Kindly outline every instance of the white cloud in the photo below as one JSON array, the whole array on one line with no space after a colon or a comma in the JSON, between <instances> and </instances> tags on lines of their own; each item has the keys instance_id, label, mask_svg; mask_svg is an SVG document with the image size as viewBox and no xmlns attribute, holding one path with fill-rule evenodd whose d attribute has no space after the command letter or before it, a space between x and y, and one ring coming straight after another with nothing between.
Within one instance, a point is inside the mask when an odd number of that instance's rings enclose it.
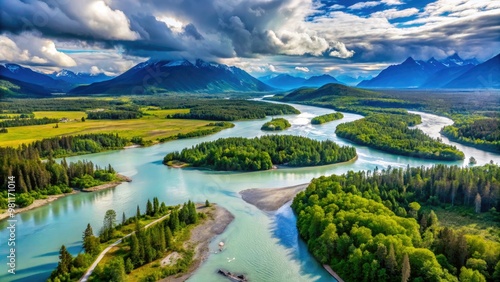
<instances>
[{"instance_id":1,"label":"white cloud","mask_svg":"<svg viewBox=\"0 0 500 282\"><path fill-rule=\"evenodd\" d=\"M341 59L349 58L353 56L355 52L352 50L348 50L343 42L336 42L332 44L334 49L334 50L329 53L330 56L332 57L343 58Z\"/></svg>"},{"instance_id":2,"label":"white cloud","mask_svg":"<svg viewBox=\"0 0 500 282\"><path fill-rule=\"evenodd\" d=\"M158 16L160 17L156 17L156 20L163 22L172 30L179 33L183 31L183 27L186 25L183 22L173 17L165 16Z\"/></svg>"},{"instance_id":3,"label":"white cloud","mask_svg":"<svg viewBox=\"0 0 500 282\"><path fill-rule=\"evenodd\" d=\"M389 19L402 18L411 16L415 15L419 13L419 10L415 8L410 8L402 10L398 10L393 8L394 9L390 9L373 13L372 12L371 17L379 17Z\"/></svg>"},{"instance_id":4,"label":"white cloud","mask_svg":"<svg viewBox=\"0 0 500 282\"><path fill-rule=\"evenodd\" d=\"M19 36L14 36L10 38L4 35L0 35L0 61L4 61L11 62L29 64L58 66L65 67L71 67L76 65L76 62L69 56L57 50L54 42L48 39L42 39L28 34L24 34ZM31 49L22 49L17 46L25 46Z\"/></svg>"},{"instance_id":5,"label":"white cloud","mask_svg":"<svg viewBox=\"0 0 500 282\"><path fill-rule=\"evenodd\" d=\"M354 10L361 9L378 6L379 5L383 3L381 2L373 1L369 1L367 2L359 2L348 7L349 9Z\"/></svg>"},{"instance_id":6,"label":"white cloud","mask_svg":"<svg viewBox=\"0 0 500 282\"><path fill-rule=\"evenodd\" d=\"M382 0L381 2L385 4L386 5L390 6L395 5L400 5L405 4L402 1L398 0Z\"/></svg>"},{"instance_id":7,"label":"white cloud","mask_svg":"<svg viewBox=\"0 0 500 282\"><path fill-rule=\"evenodd\" d=\"M82 16L81 23L87 26L92 30L93 34L107 39L126 40L133 40L139 38L138 34L130 30L130 22L126 15L121 11L112 9L103 1L94 1L90 2L85 2L87 6L76 12ZM79 7L76 4L75 7Z\"/></svg>"},{"instance_id":8,"label":"white cloud","mask_svg":"<svg viewBox=\"0 0 500 282\"><path fill-rule=\"evenodd\" d=\"M76 62L69 56L57 50L54 42L48 39L41 42L42 46L41 46L40 50L43 55L43 57L47 59L57 65L63 67L71 67L76 65Z\"/></svg>"},{"instance_id":9,"label":"white cloud","mask_svg":"<svg viewBox=\"0 0 500 282\"><path fill-rule=\"evenodd\" d=\"M268 69L272 72L276 72L276 67L274 65L270 64L269 63Z\"/></svg>"},{"instance_id":10,"label":"white cloud","mask_svg":"<svg viewBox=\"0 0 500 282\"><path fill-rule=\"evenodd\" d=\"M342 9L346 7L343 5L337 4L333 4L335 5L330 6L331 9L336 10Z\"/></svg>"},{"instance_id":11,"label":"white cloud","mask_svg":"<svg viewBox=\"0 0 500 282\"><path fill-rule=\"evenodd\" d=\"M310 71L308 67L301 67L297 66L296 68L295 66L295 70L301 71L304 72L308 72Z\"/></svg>"}]
</instances>

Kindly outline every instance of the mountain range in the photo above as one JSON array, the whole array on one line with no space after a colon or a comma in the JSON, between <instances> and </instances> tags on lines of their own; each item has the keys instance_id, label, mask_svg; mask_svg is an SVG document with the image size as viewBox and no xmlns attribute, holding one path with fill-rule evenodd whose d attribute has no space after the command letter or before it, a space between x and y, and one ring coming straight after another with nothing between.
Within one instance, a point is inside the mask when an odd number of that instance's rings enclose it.
<instances>
[{"instance_id":1,"label":"mountain range","mask_svg":"<svg viewBox=\"0 0 500 282\"><path fill-rule=\"evenodd\" d=\"M112 77L102 74L75 73L68 70L46 74L34 71L16 64L0 64L0 95L47 96L56 93L65 93L77 95L98 94L149 94L169 92L215 93L220 92L251 92L272 91L278 89L287 90L305 87L319 87L330 83L352 85L360 79L343 75L336 78L327 74L305 78L292 76L288 74L275 74L263 77L258 80L243 70L236 67L205 61L198 59L195 63L185 60L149 60L138 64L117 77ZM430 59L426 61L416 60L410 57L400 64L390 66L375 77L361 81L357 86L364 88L425 88L429 89L448 88L500 88L500 54L483 63L479 63L475 59L463 60L457 53L443 60Z\"/></svg>"},{"instance_id":2,"label":"mountain range","mask_svg":"<svg viewBox=\"0 0 500 282\"><path fill-rule=\"evenodd\" d=\"M330 83L342 83L332 76L325 74L317 76L313 76L307 79L302 77L298 77L287 74L274 74L258 78L263 82L275 88L280 89L288 90L303 87L318 87Z\"/></svg>"},{"instance_id":3,"label":"mountain range","mask_svg":"<svg viewBox=\"0 0 500 282\"><path fill-rule=\"evenodd\" d=\"M69 92L71 94L96 94L100 93L113 94L118 94L122 93L131 94L149 94L165 92L195 92L266 91L274 90L271 87L258 80L239 68L216 63L211 63L198 59L194 64L186 60L150 60L139 64L122 74L110 80L99 82L86 86L77 87Z\"/></svg>"},{"instance_id":4,"label":"mountain range","mask_svg":"<svg viewBox=\"0 0 500 282\"><path fill-rule=\"evenodd\" d=\"M403 63L390 66L382 71L374 78L360 82L357 86L365 88L423 88L427 89L450 88L500 88L500 69L499 58L500 54L481 64L475 59L465 60L461 58L456 53L443 60L439 61L434 58L425 61L419 60L415 60L411 57L407 58Z\"/></svg>"}]
</instances>

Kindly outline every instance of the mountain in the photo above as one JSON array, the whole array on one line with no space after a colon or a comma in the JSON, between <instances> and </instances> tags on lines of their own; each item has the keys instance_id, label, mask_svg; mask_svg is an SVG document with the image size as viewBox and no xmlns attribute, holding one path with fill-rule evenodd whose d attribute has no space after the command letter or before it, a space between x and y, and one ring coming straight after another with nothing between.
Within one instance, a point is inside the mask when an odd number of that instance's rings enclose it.
<instances>
[{"instance_id":1,"label":"mountain","mask_svg":"<svg viewBox=\"0 0 500 282\"><path fill-rule=\"evenodd\" d=\"M372 76L362 77L363 76L358 76L357 78L347 75L340 75L335 78L341 83L350 86L355 86L359 83L364 80L369 80L373 78Z\"/></svg>"},{"instance_id":2,"label":"mountain","mask_svg":"<svg viewBox=\"0 0 500 282\"><path fill-rule=\"evenodd\" d=\"M261 77L261 81L275 88L284 89L292 89L302 87L306 81L306 79L305 78L292 76L288 74L280 74L276 75L272 75L264 77Z\"/></svg>"},{"instance_id":3,"label":"mountain","mask_svg":"<svg viewBox=\"0 0 500 282\"><path fill-rule=\"evenodd\" d=\"M269 85L276 88L289 90L298 88L303 87L319 87L329 83L341 83L335 77L325 74L317 76L313 76L307 79L301 77L297 77L286 74L274 74L258 78L261 79L260 80Z\"/></svg>"},{"instance_id":4,"label":"mountain","mask_svg":"<svg viewBox=\"0 0 500 282\"><path fill-rule=\"evenodd\" d=\"M334 83L330 83L318 88L304 88L298 89L294 91L283 97L282 101L312 101L318 99L322 101L326 99L344 97L373 97L380 96L379 93L367 90L361 89L356 88Z\"/></svg>"},{"instance_id":5,"label":"mountain","mask_svg":"<svg viewBox=\"0 0 500 282\"><path fill-rule=\"evenodd\" d=\"M318 87L331 83L335 83L339 84L340 82L335 78L329 75L325 74L318 76L313 76L306 80L305 81L303 84L303 86L314 87Z\"/></svg>"},{"instance_id":6,"label":"mountain","mask_svg":"<svg viewBox=\"0 0 500 282\"><path fill-rule=\"evenodd\" d=\"M441 88L450 82L474 67L471 63L466 65L449 67L441 70L435 73L425 82L419 88L425 88L432 89Z\"/></svg>"},{"instance_id":7,"label":"mountain","mask_svg":"<svg viewBox=\"0 0 500 282\"><path fill-rule=\"evenodd\" d=\"M13 79L19 82L23 82L29 84L37 85L51 92L65 92L73 86L69 83L64 81L57 80L45 74L33 71L29 68L26 68L16 64L4 64L0 66L0 76L7 78Z\"/></svg>"},{"instance_id":8,"label":"mountain","mask_svg":"<svg viewBox=\"0 0 500 282\"><path fill-rule=\"evenodd\" d=\"M469 65L476 65L480 63L475 58L467 60L463 60L457 53L454 53L454 54L441 61L445 66L449 67L453 67Z\"/></svg>"},{"instance_id":9,"label":"mountain","mask_svg":"<svg viewBox=\"0 0 500 282\"><path fill-rule=\"evenodd\" d=\"M38 85L33 84L26 82L21 81L11 78L0 75L0 98L7 97L23 96L24 97L37 97L50 96L50 91Z\"/></svg>"},{"instance_id":10,"label":"mountain","mask_svg":"<svg viewBox=\"0 0 500 282\"><path fill-rule=\"evenodd\" d=\"M499 54L485 62L475 66L452 81L445 85L446 88L500 88L500 54Z\"/></svg>"},{"instance_id":11,"label":"mountain","mask_svg":"<svg viewBox=\"0 0 500 282\"><path fill-rule=\"evenodd\" d=\"M94 74L86 73L75 73L69 70L62 69L64 70L50 74L49 76L56 80L64 81L73 85L90 84L95 82L99 82L107 80L114 78L109 76L108 76L103 73Z\"/></svg>"},{"instance_id":12,"label":"mountain","mask_svg":"<svg viewBox=\"0 0 500 282\"><path fill-rule=\"evenodd\" d=\"M440 61L433 57L426 61L419 60L415 60L411 57L407 58L403 63L390 66L382 71L379 75L372 79L363 81L358 84L359 87L372 88L438 88L443 87L453 80L466 72L473 66L478 64L477 59L464 60L456 53Z\"/></svg>"},{"instance_id":13,"label":"mountain","mask_svg":"<svg viewBox=\"0 0 500 282\"><path fill-rule=\"evenodd\" d=\"M105 81L93 83L90 85L77 87L69 92L72 94L97 94L101 93L114 94L146 94L166 92L223 92L236 91L240 92L249 91L265 91L272 90L272 88L253 77L244 71L236 67L231 67L221 64L205 62L199 59L193 64L186 60L168 61L170 60L151 60L138 64L124 73L112 79Z\"/></svg>"},{"instance_id":14,"label":"mountain","mask_svg":"<svg viewBox=\"0 0 500 282\"><path fill-rule=\"evenodd\" d=\"M402 64L390 66L382 71L379 75L372 79L363 81L358 84L359 87L376 88L417 88L427 80L434 73L443 68L439 64L435 64L433 60L430 63L422 61L415 61L412 57L408 57Z\"/></svg>"}]
</instances>

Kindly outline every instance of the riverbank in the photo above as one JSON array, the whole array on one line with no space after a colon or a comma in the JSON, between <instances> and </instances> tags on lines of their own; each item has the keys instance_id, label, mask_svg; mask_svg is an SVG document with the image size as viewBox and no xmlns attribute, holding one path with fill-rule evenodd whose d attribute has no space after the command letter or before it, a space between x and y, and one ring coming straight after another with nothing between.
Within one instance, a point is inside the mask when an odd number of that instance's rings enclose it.
<instances>
[{"instance_id":1,"label":"riverbank","mask_svg":"<svg viewBox=\"0 0 500 282\"><path fill-rule=\"evenodd\" d=\"M123 182L131 182L132 180L131 178L117 173L118 180L100 185L80 190L74 189L73 188L73 192L54 195L49 195L44 199L38 199L34 200L32 204L28 206L20 208L15 208L15 214L17 214L38 208L49 204L54 201L66 196L75 194L81 192L79 191L86 192L92 192L106 189L113 188L117 186ZM8 210L6 210L0 214L0 221L5 219L10 216Z\"/></svg>"},{"instance_id":2,"label":"riverbank","mask_svg":"<svg viewBox=\"0 0 500 282\"><path fill-rule=\"evenodd\" d=\"M278 209L285 204L293 199L297 193L306 189L309 183L302 184L288 187L267 189L265 188L253 188L240 191L239 193L244 201L251 204L264 211L274 211Z\"/></svg>"},{"instance_id":3,"label":"riverbank","mask_svg":"<svg viewBox=\"0 0 500 282\"><path fill-rule=\"evenodd\" d=\"M207 215L207 220L201 224L192 229L190 239L184 243L184 247L186 248L194 246L194 253L193 262L188 271L180 276L170 276L159 281L170 282L181 282L186 280L193 275L193 274L208 257L210 253L209 250L209 244L215 237L223 233L226 228L234 219L234 215L224 208L215 204L210 207L200 206L197 207L198 212L205 212Z\"/></svg>"}]
</instances>

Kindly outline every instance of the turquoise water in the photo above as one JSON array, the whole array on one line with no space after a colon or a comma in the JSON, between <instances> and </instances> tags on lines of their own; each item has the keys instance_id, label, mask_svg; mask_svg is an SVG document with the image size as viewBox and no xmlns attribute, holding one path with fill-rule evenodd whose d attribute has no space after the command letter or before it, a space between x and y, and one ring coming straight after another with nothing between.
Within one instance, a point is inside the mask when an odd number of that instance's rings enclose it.
<instances>
[{"instance_id":1,"label":"turquoise water","mask_svg":"<svg viewBox=\"0 0 500 282\"><path fill-rule=\"evenodd\" d=\"M3 266L0 276L0 281L44 281L57 264L59 247L64 243L75 256L81 249L81 236L86 224L90 223L96 232L101 226L104 213L109 209L114 209L119 216L124 211L128 217L134 215L137 204L144 212L146 200L156 197L170 205L182 203L190 199L201 203L207 199L224 207L234 214L235 218L226 231L212 242L211 249L215 253L219 241L227 242L225 252L211 255L189 281L222 281L216 270L222 268L247 275L251 281L289 282L294 281L334 281L309 253L304 243L299 239L295 226L295 218L289 206L284 206L275 213L264 213L241 199L238 191L249 188L268 188L281 187L309 182L312 178L352 170L370 170L392 166L427 166L437 162L393 155L356 145L359 159L352 163L309 168L283 169L260 172L240 173L215 172L190 169L174 169L162 165L161 160L166 153L202 142L230 136L252 137L268 134L260 130L261 125L270 119L237 122L235 127L207 137L174 141L152 147L129 149L68 158L68 162L86 158L99 165L111 164L119 173L132 177L133 181L108 190L91 193L81 193L60 199L46 206L17 215L17 270L15 275L7 274L6 257L9 251L3 242L0 249L0 261ZM310 125L310 118L333 111L331 110L299 105L295 105L303 114L287 116L293 127L279 134L296 134L320 140L330 139L341 144L353 144L337 138L334 132L339 123L358 119L362 117L354 114L344 114L344 119L321 125ZM452 122L445 118L425 114L422 130L436 137L441 126ZM466 160L473 154L479 165L491 161L500 162L500 156L464 146L459 146L466 154ZM8 238L7 222L0 223L0 238ZM440 163L466 165L465 161Z\"/></svg>"}]
</instances>

